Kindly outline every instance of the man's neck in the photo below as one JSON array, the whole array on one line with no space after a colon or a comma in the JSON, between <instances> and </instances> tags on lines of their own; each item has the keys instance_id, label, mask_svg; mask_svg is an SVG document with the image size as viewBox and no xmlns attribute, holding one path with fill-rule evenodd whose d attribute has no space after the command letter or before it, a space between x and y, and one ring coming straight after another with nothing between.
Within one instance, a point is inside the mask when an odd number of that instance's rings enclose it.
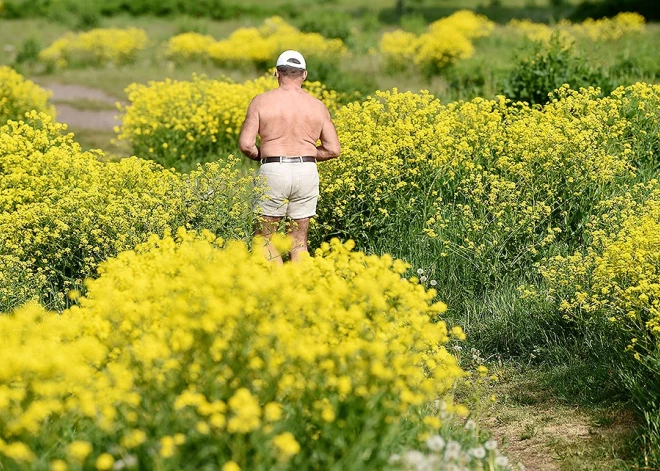
<instances>
[{"instance_id":1,"label":"man's neck","mask_svg":"<svg viewBox=\"0 0 660 471\"><path fill-rule=\"evenodd\" d=\"M291 90L298 89L302 87L302 82L294 81L288 81L284 82L280 82L279 87L280 88L286 90Z\"/></svg>"}]
</instances>

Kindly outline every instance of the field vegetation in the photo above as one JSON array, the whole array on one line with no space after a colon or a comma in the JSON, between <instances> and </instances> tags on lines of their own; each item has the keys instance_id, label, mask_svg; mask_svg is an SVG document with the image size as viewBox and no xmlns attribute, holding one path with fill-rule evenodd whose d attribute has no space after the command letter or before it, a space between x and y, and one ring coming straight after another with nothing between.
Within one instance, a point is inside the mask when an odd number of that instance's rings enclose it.
<instances>
[{"instance_id":1,"label":"field vegetation","mask_svg":"<svg viewBox=\"0 0 660 471\"><path fill-rule=\"evenodd\" d=\"M323 7L306 1L100 2L4 0L0 9L0 308L0 467L7 469L220 469L224 471L308 469L514 469L519 461L531 469L660 469L660 84L660 31L651 2L527 2L335 1ZM320 165L321 197L311 228L312 257L297 266L274 267L261 260L260 240L252 239L253 202L264 190L252 164L237 158L236 136L251 98L277 86L271 68L281 48L303 49L311 72L304 87L330 109L342 144L342 158ZM86 115L109 113L107 96L116 98L116 126L67 130L67 109ZM59 83L80 87L80 96L54 98L46 88ZM540 454L523 449L553 427ZM574 427L599 439L567 444Z\"/></svg>"}]
</instances>

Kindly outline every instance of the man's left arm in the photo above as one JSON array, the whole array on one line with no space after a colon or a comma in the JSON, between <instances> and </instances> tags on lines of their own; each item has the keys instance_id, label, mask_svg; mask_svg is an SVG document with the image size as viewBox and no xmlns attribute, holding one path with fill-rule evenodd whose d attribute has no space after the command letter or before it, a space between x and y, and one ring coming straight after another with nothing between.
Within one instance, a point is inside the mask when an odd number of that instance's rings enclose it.
<instances>
[{"instance_id":1,"label":"man's left arm","mask_svg":"<svg viewBox=\"0 0 660 471\"><path fill-rule=\"evenodd\" d=\"M257 108L257 96L251 102L248 108L245 120L243 124L239 140L239 147L242 153L252 160L260 160L260 149L256 146L256 141L259 129L259 116Z\"/></svg>"}]
</instances>

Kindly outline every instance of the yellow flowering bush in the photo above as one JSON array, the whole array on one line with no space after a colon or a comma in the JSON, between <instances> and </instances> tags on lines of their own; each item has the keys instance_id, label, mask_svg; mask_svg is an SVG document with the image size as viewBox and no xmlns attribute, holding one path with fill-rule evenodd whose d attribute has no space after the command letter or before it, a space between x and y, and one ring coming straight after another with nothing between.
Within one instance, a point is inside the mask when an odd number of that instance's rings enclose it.
<instances>
[{"instance_id":1,"label":"yellow flowering bush","mask_svg":"<svg viewBox=\"0 0 660 471\"><path fill-rule=\"evenodd\" d=\"M0 66L0 125L5 124L9 120L14 120L23 118L25 114L30 111L35 110L54 116L55 112L54 107L48 103L51 93L43 89L31 81L26 79L13 69L7 66Z\"/></svg>"},{"instance_id":2,"label":"yellow flowering bush","mask_svg":"<svg viewBox=\"0 0 660 471\"><path fill-rule=\"evenodd\" d=\"M229 79L215 80L195 76L192 81L168 80L146 84L132 84L127 90L129 105L122 108L122 126L118 130L120 139L129 141L137 156L154 160L166 166L187 167L194 162L218 158L236 149L236 143L247 108L252 98L259 94L277 87L277 79L268 75L242 83L233 83ZM328 90L318 82L305 82L304 88L314 96L323 101L332 113L339 107L339 94Z\"/></svg>"},{"instance_id":3,"label":"yellow flowering bush","mask_svg":"<svg viewBox=\"0 0 660 471\"><path fill-rule=\"evenodd\" d=\"M93 152L82 152L72 135L63 135L64 125L53 123L49 116L31 111L26 122L10 121L0 129L0 254L4 262L0 267L0 310L5 310L28 298L37 297L47 304L60 309L66 302L65 294L72 289L80 289L85 278L93 276L99 262L146 239L152 233L162 234L166 229L184 225L207 228L226 237L246 237L251 229L250 200L253 194L250 175L239 176L235 159L229 159L226 165L210 164L185 176L164 169L152 162L135 158L107 163L99 161L100 154Z\"/></svg>"},{"instance_id":4,"label":"yellow flowering bush","mask_svg":"<svg viewBox=\"0 0 660 471\"><path fill-rule=\"evenodd\" d=\"M645 19L641 14L630 12L618 13L614 18L603 18L596 20L589 18L580 24L572 27L579 34L585 35L594 41L610 41L618 39L627 34L641 32L645 29Z\"/></svg>"},{"instance_id":5,"label":"yellow flowering bush","mask_svg":"<svg viewBox=\"0 0 660 471\"><path fill-rule=\"evenodd\" d=\"M217 41L210 36L193 33L186 33L171 38L167 47L167 56L177 62L184 62L193 59L210 59L220 66L242 67L255 65L263 70L272 66L280 53L285 50L292 49L298 50L308 59L336 60L348 52L344 43L339 39L328 39L317 33L303 33L279 17L273 17L265 20L263 24L258 27L241 27L232 32L228 38Z\"/></svg>"},{"instance_id":6,"label":"yellow flowering bush","mask_svg":"<svg viewBox=\"0 0 660 471\"><path fill-rule=\"evenodd\" d=\"M387 62L389 67L396 69L404 69L414 62L414 52L417 48L419 43L419 37L413 33L407 32L400 30L396 30L391 32L387 32L382 35L380 42L380 50Z\"/></svg>"},{"instance_id":7,"label":"yellow flowering bush","mask_svg":"<svg viewBox=\"0 0 660 471\"><path fill-rule=\"evenodd\" d=\"M572 23L568 20L561 20L555 27L540 23L535 23L527 19L513 19L508 23L507 27L522 34L532 40L548 42L554 33L558 32L563 40L572 40L578 37L585 37L595 42L604 42L616 40L626 35L645 31L645 19L642 15L632 12L623 12L618 14L613 18L603 18L596 20L589 18L581 23Z\"/></svg>"},{"instance_id":8,"label":"yellow flowering bush","mask_svg":"<svg viewBox=\"0 0 660 471\"><path fill-rule=\"evenodd\" d=\"M491 286L512 272L522 272L558 239L569 244L581 235L585 219L604 195L618 190L633 178L633 164L650 157L649 148L655 149L658 141L657 106L660 90L657 86L639 84L618 90L611 97L599 98L599 90L571 91L567 86L558 91L551 103L542 108L499 100L478 99L444 105L428 93L381 92L361 103L353 103L338 111L335 121L342 145L342 158L320 165L322 194L319 203L319 219L313 230L317 241L333 235L356 238L361 246L411 257L423 250L434 261L438 283L447 272L448 278L481 287ZM637 104L649 100L648 107L637 108Z\"/></svg>"},{"instance_id":9,"label":"yellow flowering bush","mask_svg":"<svg viewBox=\"0 0 660 471\"><path fill-rule=\"evenodd\" d=\"M380 51L389 67L396 69L401 69L413 64L428 74L434 74L444 67L458 60L471 57L474 53L474 48L471 39L490 35L494 28L494 24L482 15L478 15L469 10L460 10L429 25L427 32L419 36L399 30L384 33L380 42Z\"/></svg>"},{"instance_id":10,"label":"yellow flowering bush","mask_svg":"<svg viewBox=\"0 0 660 471\"><path fill-rule=\"evenodd\" d=\"M194 32L187 32L172 37L168 42L166 48L166 57L176 62L183 63L196 60L201 60L208 57L208 48L216 41L211 35L204 35Z\"/></svg>"},{"instance_id":11,"label":"yellow flowering bush","mask_svg":"<svg viewBox=\"0 0 660 471\"><path fill-rule=\"evenodd\" d=\"M646 332L656 353L660 354L660 233L660 188L655 180L635 186L627 194L600 202L600 215L589 225L590 242L585 253L577 252L568 257L558 256L549 259L546 264L541 266L541 272L550 287L549 294L558 296L557 300L561 311L575 315L594 316L606 316L612 324L617 325L639 337L639 332ZM636 339L629 348L636 348L643 344ZM644 343L645 348L649 348L649 343Z\"/></svg>"},{"instance_id":12,"label":"yellow flowering bush","mask_svg":"<svg viewBox=\"0 0 660 471\"><path fill-rule=\"evenodd\" d=\"M474 53L474 47L470 39L460 31L451 27L445 27L419 36L419 45L416 51L413 59L415 64L427 74L434 74L446 66L452 64L458 60L470 58Z\"/></svg>"},{"instance_id":13,"label":"yellow flowering bush","mask_svg":"<svg viewBox=\"0 0 660 471\"><path fill-rule=\"evenodd\" d=\"M552 257L541 262L539 268L545 284L531 293L553 300L553 305L570 328L583 332L595 332L609 348L611 357L608 366L627 393L629 402L635 407L641 423L645 424L644 439L644 452L654 464L660 459L657 446L660 441L660 207L660 186L655 179L635 186L619 196L604 200L599 206L599 214L590 221L585 245L570 255Z\"/></svg>"},{"instance_id":14,"label":"yellow flowering bush","mask_svg":"<svg viewBox=\"0 0 660 471\"><path fill-rule=\"evenodd\" d=\"M542 42L549 42L553 34L557 29L550 26L544 23L536 23L528 19L518 19L514 18L507 23L507 28L519 33L533 41ZM568 32L563 28L560 33L562 40L570 40L571 38ZM566 23L562 21L561 25L565 25Z\"/></svg>"},{"instance_id":15,"label":"yellow flowering bush","mask_svg":"<svg viewBox=\"0 0 660 471\"><path fill-rule=\"evenodd\" d=\"M327 242L299 264L273 265L264 260L260 249L251 253L242 242L218 240L208 233L196 237L180 229L176 239L152 237L149 241L102 264L99 278L89 282L87 296L59 316L32 304L0 317L0 355L7 360L0 367L0 453L6 463L44 468L48 462L105 469L121 461L149 469L201 469L207 467L227 469L385 469L391 452L440 426L435 400L456 414L468 412L451 401L453 383L464 374L445 346L452 336L464 337L460 328L449 329L439 316L447 307L435 301L436 293L400 276L407 264L388 256L379 257L351 251L352 243Z\"/></svg>"},{"instance_id":16,"label":"yellow flowering bush","mask_svg":"<svg viewBox=\"0 0 660 471\"><path fill-rule=\"evenodd\" d=\"M459 10L444 18L437 20L429 25L429 32L433 34L440 35L444 34L448 30L454 30L470 39L490 36L495 28L495 23L489 20L486 16L478 14L471 10Z\"/></svg>"},{"instance_id":17,"label":"yellow flowering bush","mask_svg":"<svg viewBox=\"0 0 660 471\"><path fill-rule=\"evenodd\" d=\"M136 28L121 29L117 28L108 28L106 29L94 29L86 32L76 33L68 33L55 41L48 47L39 53L39 60L50 67L59 68L80 65L102 65L106 64L123 65L134 61L138 53L148 46L148 37L144 30Z\"/></svg>"}]
</instances>

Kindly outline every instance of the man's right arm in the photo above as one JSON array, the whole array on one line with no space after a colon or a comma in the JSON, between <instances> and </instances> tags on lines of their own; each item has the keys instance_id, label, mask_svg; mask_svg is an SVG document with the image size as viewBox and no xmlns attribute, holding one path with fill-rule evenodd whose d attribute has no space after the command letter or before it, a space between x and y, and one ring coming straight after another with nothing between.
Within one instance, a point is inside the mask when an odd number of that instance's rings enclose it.
<instances>
[{"instance_id":1,"label":"man's right arm","mask_svg":"<svg viewBox=\"0 0 660 471\"><path fill-rule=\"evenodd\" d=\"M320 137L321 145L317 147L317 155L316 157L318 161L324 161L339 157L341 149L338 136L330 115L326 107L325 112L325 117L323 126Z\"/></svg>"},{"instance_id":2,"label":"man's right arm","mask_svg":"<svg viewBox=\"0 0 660 471\"><path fill-rule=\"evenodd\" d=\"M257 102L257 97L250 102L239 138L239 148L247 157L253 160L259 160L260 156L260 151L256 144L256 140L259 129L259 116Z\"/></svg>"}]
</instances>

